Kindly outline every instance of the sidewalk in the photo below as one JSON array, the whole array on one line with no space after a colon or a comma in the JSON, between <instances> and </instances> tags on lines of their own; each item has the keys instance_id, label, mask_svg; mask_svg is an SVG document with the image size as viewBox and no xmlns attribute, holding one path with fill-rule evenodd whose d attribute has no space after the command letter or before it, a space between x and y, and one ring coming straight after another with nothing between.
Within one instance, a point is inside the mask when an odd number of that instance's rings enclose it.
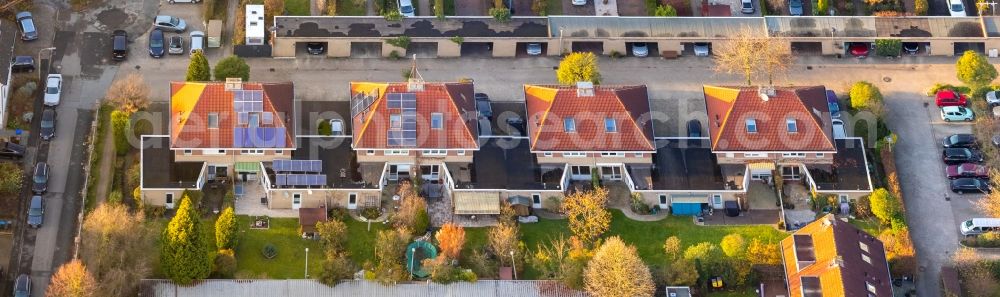
<instances>
[{"instance_id":1,"label":"sidewalk","mask_svg":"<svg viewBox=\"0 0 1000 297\"><path fill-rule=\"evenodd\" d=\"M94 141L103 141L103 147L100 153L102 157L98 165L99 171L99 174L96 187L94 208L104 202L109 193L109 189L113 178L112 166L115 162L116 156L114 145L114 134L109 124L108 131L105 130L104 139ZM99 119L102 120L110 120L108 119Z\"/></svg>"}]
</instances>

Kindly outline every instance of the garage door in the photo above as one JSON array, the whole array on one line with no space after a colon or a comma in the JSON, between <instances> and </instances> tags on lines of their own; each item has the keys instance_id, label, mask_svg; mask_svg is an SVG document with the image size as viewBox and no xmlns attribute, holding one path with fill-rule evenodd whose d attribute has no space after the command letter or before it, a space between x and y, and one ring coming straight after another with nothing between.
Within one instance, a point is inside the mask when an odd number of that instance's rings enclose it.
<instances>
[{"instance_id":1,"label":"garage door","mask_svg":"<svg viewBox=\"0 0 1000 297\"><path fill-rule=\"evenodd\" d=\"M679 202L675 202L671 204L672 215L696 215L700 213L702 208L702 203Z\"/></svg>"}]
</instances>

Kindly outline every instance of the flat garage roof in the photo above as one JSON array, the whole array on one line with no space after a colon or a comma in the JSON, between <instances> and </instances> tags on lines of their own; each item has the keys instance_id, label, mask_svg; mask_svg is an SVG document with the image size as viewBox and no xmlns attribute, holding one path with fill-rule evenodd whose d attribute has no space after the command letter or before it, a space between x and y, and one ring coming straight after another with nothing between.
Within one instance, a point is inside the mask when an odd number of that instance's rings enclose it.
<instances>
[{"instance_id":1,"label":"flat garage roof","mask_svg":"<svg viewBox=\"0 0 1000 297\"><path fill-rule=\"evenodd\" d=\"M548 19L544 17L513 17L507 22L497 22L491 17L450 17L444 20L440 20L434 17L419 17L405 18L400 21L388 21L382 16L363 17L306 16L279 16L275 18L277 37L391 37L403 35L413 37L548 37Z\"/></svg>"},{"instance_id":2,"label":"flat garage roof","mask_svg":"<svg viewBox=\"0 0 1000 297\"><path fill-rule=\"evenodd\" d=\"M561 36L575 38L633 37L724 37L733 34L744 27L755 28L763 35L764 19L757 17L750 18L744 17L624 17L604 16L550 16L549 20L551 33L553 37Z\"/></svg>"}]
</instances>

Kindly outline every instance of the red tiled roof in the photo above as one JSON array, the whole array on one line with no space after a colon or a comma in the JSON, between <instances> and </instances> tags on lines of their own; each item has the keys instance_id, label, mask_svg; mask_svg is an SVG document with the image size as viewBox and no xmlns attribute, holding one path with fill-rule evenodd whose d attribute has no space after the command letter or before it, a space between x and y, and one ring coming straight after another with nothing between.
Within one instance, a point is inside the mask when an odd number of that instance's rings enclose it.
<instances>
[{"instance_id":1,"label":"red tiled roof","mask_svg":"<svg viewBox=\"0 0 1000 297\"><path fill-rule=\"evenodd\" d=\"M170 82L170 124L171 148L237 148L233 136L237 123L238 114L233 110L233 92L225 90L225 82ZM273 125L259 124L263 128L285 128L284 148L294 148L294 133L292 129L294 97L293 84L289 82L279 83L252 83L246 82L241 85L243 90L263 90L263 110L274 114ZM219 113L219 128L208 128L208 117L209 113Z\"/></svg>"},{"instance_id":2,"label":"red tiled roof","mask_svg":"<svg viewBox=\"0 0 1000 297\"><path fill-rule=\"evenodd\" d=\"M875 296L892 296L891 277L889 272L883 243L871 235L845 221L840 220L832 215L827 215L798 230L781 241L781 246L785 272L790 296L802 296L803 277L818 277L822 296L869 296L869 284L873 286ZM796 251L796 237L810 240L798 244L807 255L799 256ZM815 261L801 261L811 255ZM867 256L870 261L865 261L862 255ZM861 248L862 242L868 251Z\"/></svg>"},{"instance_id":3,"label":"red tiled roof","mask_svg":"<svg viewBox=\"0 0 1000 297\"><path fill-rule=\"evenodd\" d=\"M354 149L382 149L405 148L438 149L465 149L474 150L478 149L477 114L472 83L423 83L423 90L408 91L407 83L387 83L351 82L352 98L366 94L374 94L375 99L366 111L351 116L354 129ZM417 131L416 147L390 145L388 141L390 114L396 114L400 112L388 109L386 95L390 93L412 93L416 95ZM441 113L444 120L443 129L430 129L431 113Z\"/></svg>"},{"instance_id":4,"label":"red tiled roof","mask_svg":"<svg viewBox=\"0 0 1000 297\"><path fill-rule=\"evenodd\" d=\"M832 152L836 150L832 140L828 106L824 86L804 87L775 87L775 96L770 96L766 101L761 98L756 87L725 87L705 86L704 90L706 106L709 118L708 128L714 151L825 151ZM757 133L747 132L746 121L754 118L757 128ZM789 132L786 125L788 119L796 120L797 132Z\"/></svg>"},{"instance_id":5,"label":"red tiled roof","mask_svg":"<svg viewBox=\"0 0 1000 297\"><path fill-rule=\"evenodd\" d=\"M532 151L655 151L653 140L653 126L649 116L650 106L645 86L595 86L594 96L578 96L577 88L572 86L538 85L525 85L524 90L528 120L527 125ZM568 118L573 118L577 132L565 132L564 120ZM606 132L605 121L608 117L615 120L616 132Z\"/></svg>"}]
</instances>

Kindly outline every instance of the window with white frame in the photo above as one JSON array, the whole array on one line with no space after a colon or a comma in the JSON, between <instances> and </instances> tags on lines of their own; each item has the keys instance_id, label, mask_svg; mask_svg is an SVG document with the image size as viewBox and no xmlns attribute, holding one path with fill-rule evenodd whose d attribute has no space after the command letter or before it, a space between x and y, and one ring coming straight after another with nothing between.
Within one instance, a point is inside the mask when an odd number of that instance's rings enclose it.
<instances>
[{"instance_id":1,"label":"window with white frame","mask_svg":"<svg viewBox=\"0 0 1000 297\"><path fill-rule=\"evenodd\" d=\"M183 150L183 154L186 155L191 155L193 152L193 150L187 149L185 150Z\"/></svg>"},{"instance_id":2,"label":"window with white frame","mask_svg":"<svg viewBox=\"0 0 1000 297\"><path fill-rule=\"evenodd\" d=\"M431 129L443 129L443 114L441 113L431 113Z\"/></svg>"},{"instance_id":3,"label":"window with white frame","mask_svg":"<svg viewBox=\"0 0 1000 297\"><path fill-rule=\"evenodd\" d=\"M564 128L565 132L576 132L576 127L574 118L570 117L564 119Z\"/></svg>"},{"instance_id":4,"label":"window with white frame","mask_svg":"<svg viewBox=\"0 0 1000 297\"><path fill-rule=\"evenodd\" d=\"M213 149L214 150L203 150L203 154L208 155L221 155L226 153L225 150L220 150L222 149L217 150Z\"/></svg>"},{"instance_id":5,"label":"window with white frame","mask_svg":"<svg viewBox=\"0 0 1000 297\"><path fill-rule=\"evenodd\" d=\"M616 121L612 118L606 118L605 121L605 126L606 132L611 133L617 132L617 128Z\"/></svg>"},{"instance_id":6,"label":"window with white frame","mask_svg":"<svg viewBox=\"0 0 1000 297\"><path fill-rule=\"evenodd\" d=\"M396 129L400 129L401 127L401 115L399 114L391 114L390 117L390 128Z\"/></svg>"},{"instance_id":7,"label":"window with white frame","mask_svg":"<svg viewBox=\"0 0 1000 297\"><path fill-rule=\"evenodd\" d=\"M793 118L788 118L787 120L786 118L786 123L787 131L790 133L794 133L798 132L797 127L797 121Z\"/></svg>"},{"instance_id":8,"label":"window with white frame","mask_svg":"<svg viewBox=\"0 0 1000 297\"><path fill-rule=\"evenodd\" d=\"M782 153L782 157L789 158L804 158L806 154L804 153Z\"/></svg>"},{"instance_id":9,"label":"window with white frame","mask_svg":"<svg viewBox=\"0 0 1000 297\"><path fill-rule=\"evenodd\" d=\"M551 152L545 152L544 151L543 156L548 157L552 157L553 155L553 153Z\"/></svg>"},{"instance_id":10,"label":"window with white frame","mask_svg":"<svg viewBox=\"0 0 1000 297\"><path fill-rule=\"evenodd\" d=\"M871 258L867 255L863 253L861 255L862 260L869 264L872 264Z\"/></svg>"},{"instance_id":11,"label":"window with white frame","mask_svg":"<svg viewBox=\"0 0 1000 297\"><path fill-rule=\"evenodd\" d=\"M465 151L466 150L458 150L457 153L457 155L464 155L466 154Z\"/></svg>"},{"instance_id":12,"label":"window with white frame","mask_svg":"<svg viewBox=\"0 0 1000 297\"><path fill-rule=\"evenodd\" d=\"M284 150L277 150L273 152L277 155L282 155L284 154Z\"/></svg>"},{"instance_id":13,"label":"window with white frame","mask_svg":"<svg viewBox=\"0 0 1000 297\"><path fill-rule=\"evenodd\" d=\"M750 118L746 119L746 129L748 133L756 133L757 131L757 124L754 118Z\"/></svg>"},{"instance_id":14,"label":"window with white frame","mask_svg":"<svg viewBox=\"0 0 1000 297\"><path fill-rule=\"evenodd\" d=\"M264 154L264 150L262 149L244 149L246 150L241 150L241 154L248 155L260 155Z\"/></svg>"},{"instance_id":15,"label":"window with white frame","mask_svg":"<svg viewBox=\"0 0 1000 297\"><path fill-rule=\"evenodd\" d=\"M877 289L874 285L867 281L865 283L868 291L873 294L877 293Z\"/></svg>"},{"instance_id":16,"label":"window with white frame","mask_svg":"<svg viewBox=\"0 0 1000 297\"><path fill-rule=\"evenodd\" d=\"M601 155L603 157L624 157L625 155L625 153L619 152L602 152Z\"/></svg>"},{"instance_id":17,"label":"window with white frame","mask_svg":"<svg viewBox=\"0 0 1000 297\"><path fill-rule=\"evenodd\" d=\"M867 244L863 242L858 242L859 246L859 248L865 252L869 252L869 248Z\"/></svg>"},{"instance_id":18,"label":"window with white frame","mask_svg":"<svg viewBox=\"0 0 1000 297\"><path fill-rule=\"evenodd\" d=\"M823 158L825 157L825 153L816 153L815 156L817 158Z\"/></svg>"},{"instance_id":19,"label":"window with white frame","mask_svg":"<svg viewBox=\"0 0 1000 297\"><path fill-rule=\"evenodd\" d=\"M399 156L404 155L402 156L409 155L409 151L407 150L385 150L384 153L385 155L390 156Z\"/></svg>"},{"instance_id":20,"label":"window with white frame","mask_svg":"<svg viewBox=\"0 0 1000 297\"><path fill-rule=\"evenodd\" d=\"M586 155L586 153L580 152L566 152L562 153L563 158L564 157L585 157Z\"/></svg>"},{"instance_id":21,"label":"window with white frame","mask_svg":"<svg viewBox=\"0 0 1000 297\"><path fill-rule=\"evenodd\" d=\"M375 150L367 150L366 154L369 155L375 155Z\"/></svg>"},{"instance_id":22,"label":"window with white frame","mask_svg":"<svg viewBox=\"0 0 1000 297\"><path fill-rule=\"evenodd\" d=\"M744 158L765 158L767 157L767 153L745 153L743 154Z\"/></svg>"},{"instance_id":23,"label":"window with white frame","mask_svg":"<svg viewBox=\"0 0 1000 297\"><path fill-rule=\"evenodd\" d=\"M424 155L435 155L433 156L447 155L447 151L443 150L423 150L422 153Z\"/></svg>"},{"instance_id":24,"label":"window with white frame","mask_svg":"<svg viewBox=\"0 0 1000 297\"><path fill-rule=\"evenodd\" d=\"M634 157L639 158L641 158L645 155L642 153L634 153Z\"/></svg>"}]
</instances>

